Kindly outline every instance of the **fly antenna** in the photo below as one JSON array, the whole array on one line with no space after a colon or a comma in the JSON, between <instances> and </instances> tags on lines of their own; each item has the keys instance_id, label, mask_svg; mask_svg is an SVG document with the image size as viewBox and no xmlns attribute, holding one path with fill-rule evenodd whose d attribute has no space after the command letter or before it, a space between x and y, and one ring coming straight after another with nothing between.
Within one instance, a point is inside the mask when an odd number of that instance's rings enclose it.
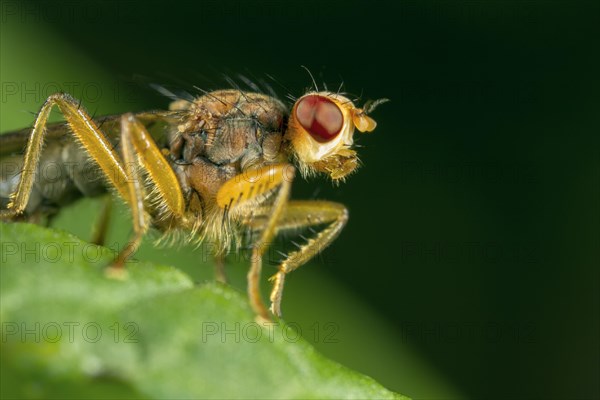
<instances>
[{"instance_id":1,"label":"fly antenna","mask_svg":"<svg viewBox=\"0 0 600 400\"><path fill-rule=\"evenodd\" d=\"M368 114L372 112L376 108L380 105L390 101L390 100L386 98L382 98L380 99L367 101L363 107L364 114Z\"/></svg>"}]
</instances>

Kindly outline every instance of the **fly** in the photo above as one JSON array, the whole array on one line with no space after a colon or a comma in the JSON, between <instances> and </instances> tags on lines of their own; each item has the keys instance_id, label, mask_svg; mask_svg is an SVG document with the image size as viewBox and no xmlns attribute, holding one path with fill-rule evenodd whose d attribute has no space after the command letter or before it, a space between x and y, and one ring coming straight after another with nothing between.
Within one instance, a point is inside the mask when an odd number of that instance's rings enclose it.
<instances>
[{"instance_id":1,"label":"fly","mask_svg":"<svg viewBox=\"0 0 600 400\"><path fill-rule=\"evenodd\" d=\"M269 312L260 295L259 286L263 255L274 237L280 232L307 228L312 234L285 254L276 273L271 278L270 313L281 316L281 300L286 276L328 246L338 235L348 220L348 210L343 204L327 201L289 200L290 189L297 171L304 177L323 174L335 182L341 182L358 167L358 158L353 146L353 131L371 132L377 125L368 115L382 100L358 108L347 98L340 94L326 91L311 91L296 100L290 109L273 96L237 90L218 90L189 100L181 99L173 101L167 110L93 118L68 94L60 93L49 96L37 116L33 128L0 136L0 163L4 164L0 178L1 220L31 219L38 215L47 215L79 197L98 195L110 190L123 199L131 210L134 230L127 244L116 256L108 271L122 275L125 262L137 249L145 233L152 227L170 237L196 242L209 241L217 257L239 248L249 236L252 255L248 278L248 293L251 306L258 316L269 320ZM66 122L54 124L46 123L53 106L58 107ZM46 179L39 171L51 164L60 171L59 179Z\"/></svg>"}]
</instances>

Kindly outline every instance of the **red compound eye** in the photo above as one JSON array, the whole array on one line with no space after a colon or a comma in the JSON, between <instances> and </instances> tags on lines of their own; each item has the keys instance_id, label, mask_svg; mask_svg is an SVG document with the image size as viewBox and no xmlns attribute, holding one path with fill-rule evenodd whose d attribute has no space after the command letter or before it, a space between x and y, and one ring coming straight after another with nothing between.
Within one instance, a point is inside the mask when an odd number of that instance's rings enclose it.
<instances>
[{"instance_id":1,"label":"red compound eye","mask_svg":"<svg viewBox=\"0 0 600 400\"><path fill-rule=\"evenodd\" d=\"M295 115L298 121L307 132L316 140L320 142L328 142L335 138L340 132L343 126L343 116L338 106L332 101L326 97L317 95L310 95L301 99L296 107Z\"/></svg>"}]
</instances>

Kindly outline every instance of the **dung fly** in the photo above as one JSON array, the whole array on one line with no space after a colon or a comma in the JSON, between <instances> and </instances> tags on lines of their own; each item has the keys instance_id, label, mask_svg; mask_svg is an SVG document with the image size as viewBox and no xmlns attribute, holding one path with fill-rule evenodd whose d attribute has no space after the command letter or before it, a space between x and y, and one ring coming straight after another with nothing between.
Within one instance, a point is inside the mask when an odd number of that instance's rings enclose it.
<instances>
[{"instance_id":1,"label":"dung fly","mask_svg":"<svg viewBox=\"0 0 600 400\"><path fill-rule=\"evenodd\" d=\"M248 293L251 305L258 316L269 320L269 313L260 296L259 281L265 249L277 234L286 230L309 229L311 234L284 255L272 280L270 311L277 316L281 316L280 305L286 275L304 264L333 241L349 219L345 205L327 201L289 200L290 188L297 169L302 176L325 175L335 182L341 182L358 167L357 153L353 148L353 131L371 132L377 125L368 115L380 100L360 108L340 93L313 90L296 99L290 110L281 100L269 95L232 89L207 92L188 99L175 99L166 110L92 118L74 98L65 93L51 94L38 113L33 128L0 136L0 163L17 167L2 169L0 180L1 220L29 219L52 211L82 196L94 196L110 190L125 201L131 211L134 230L127 245L118 254L109 269L112 273L123 271L125 261L138 247L144 234L152 228L177 241L210 241L217 257L247 245L252 253L248 279ZM50 164L59 169L61 179L47 179L39 172ZM66 122L46 123L53 106L58 107ZM85 165L91 165L99 179L91 179Z\"/></svg>"}]
</instances>

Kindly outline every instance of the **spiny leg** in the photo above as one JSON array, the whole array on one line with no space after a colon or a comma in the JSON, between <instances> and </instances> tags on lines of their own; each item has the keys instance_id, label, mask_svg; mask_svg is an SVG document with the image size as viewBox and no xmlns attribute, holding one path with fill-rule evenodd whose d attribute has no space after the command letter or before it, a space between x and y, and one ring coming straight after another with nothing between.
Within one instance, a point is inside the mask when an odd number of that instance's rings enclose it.
<instances>
[{"instance_id":1,"label":"spiny leg","mask_svg":"<svg viewBox=\"0 0 600 400\"><path fill-rule=\"evenodd\" d=\"M298 246L298 250L289 253L279 266L279 271L269 279L274 282L270 297L271 302L270 311L277 316L281 316L281 302L285 278L287 274L303 265L329 245L339 234L348 220L348 212L346 207L339 203L323 201L290 201L287 206L279 221L278 230L305 228L325 224L329 224L320 231L316 232L314 237L306 238L306 243Z\"/></svg>"},{"instance_id":2,"label":"spiny leg","mask_svg":"<svg viewBox=\"0 0 600 400\"><path fill-rule=\"evenodd\" d=\"M121 117L121 149L127 177L127 184L129 204L131 208L134 232L128 243L119 253L113 264L113 268L122 268L125 262L138 248L144 235L149 228L150 220L145 210L144 203L145 195L142 178L139 173L140 168L146 172L156 194L163 213L176 218L183 218L184 208L184 202L180 187L175 174L143 125L131 114L126 114Z\"/></svg>"},{"instance_id":3,"label":"spiny leg","mask_svg":"<svg viewBox=\"0 0 600 400\"><path fill-rule=\"evenodd\" d=\"M134 211L140 207L140 200L135 197L136 190L128 177L132 176L132 171L128 174L119 157L108 140L88 114L82 109L77 101L67 94L59 93L49 97L42 107L37 117L25 151L22 173L7 209L0 212L1 219L15 219L24 212L30 196L41 154L47 120L53 106L58 106L72 132L84 149L97 164L110 185L116 189L120 196L128 202ZM184 200L175 174L142 124L130 114L122 119L122 135L129 144L123 146L129 153L128 159L135 160L134 151L137 155L137 161L148 174L148 178L155 188L155 192L161 205L163 214L169 214L176 218L182 218L184 210ZM127 253L122 251L117 258L116 265L122 264L127 257ZM143 212L143 207L134 218L134 227ZM132 169L134 164L128 163Z\"/></svg>"},{"instance_id":4,"label":"spiny leg","mask_svg":"<svg viewBox=\"0 0 600 400\"><path fill-rule=\"evenodd\" d=\"M260 236L253 244L252 250L251 265L247 276L248 282L248 293L251 305L256 314L266 320L270 320L267 309L261 298L260 287L260 279L262 267L262 256L275 234L278 219L282 212L288 199L292 182L295 172L294 168L288 164L276 164L259 168L237 176L224 183L217 195L217 203L224 211L232 216L248 216L255 207L264 203L268 194L277 189L275 196L265 215L266 219L260 230Z\"/></svg>"},{"instance_id":5,"label":"spiny leg","mask_svg":"<svg viewBox=\"0 0 600 400\"><path fill-rule=\"evenodd\" d=\"M149 225L149 218L146 213L144 207L144 200L145 194L136 158L134 145L132 140L133 132L132 115L124 115L121 119L121 150L127 178L127 183L129 204L131 208L132 219L134 231L126 246L119 252L111 267L117 269L122 269L126 260L137 250L144 234L147 232Z\"/></svg>"},{"instance_id":6,"label":"spiny leg","mask_svg":"<svg viewBox=\"0 0 600 400\"><path fill-rule=\"evenodd\" d=\"M87 113L80 107L78 102L67 94L59 93L49 97L38 114L25 151L22 173L15 191L11 196L11 200L7 210L2 210L1 217L5 219L13 219L23 213L28 203L35 177L35 172L38 166L43 144L47 120L53 106L58 106L73 133L85 150L94 159L109 182L123 198L127 199L126 174L117 154L113 149L110 143Z\"/></svg>"}]
</instances>

